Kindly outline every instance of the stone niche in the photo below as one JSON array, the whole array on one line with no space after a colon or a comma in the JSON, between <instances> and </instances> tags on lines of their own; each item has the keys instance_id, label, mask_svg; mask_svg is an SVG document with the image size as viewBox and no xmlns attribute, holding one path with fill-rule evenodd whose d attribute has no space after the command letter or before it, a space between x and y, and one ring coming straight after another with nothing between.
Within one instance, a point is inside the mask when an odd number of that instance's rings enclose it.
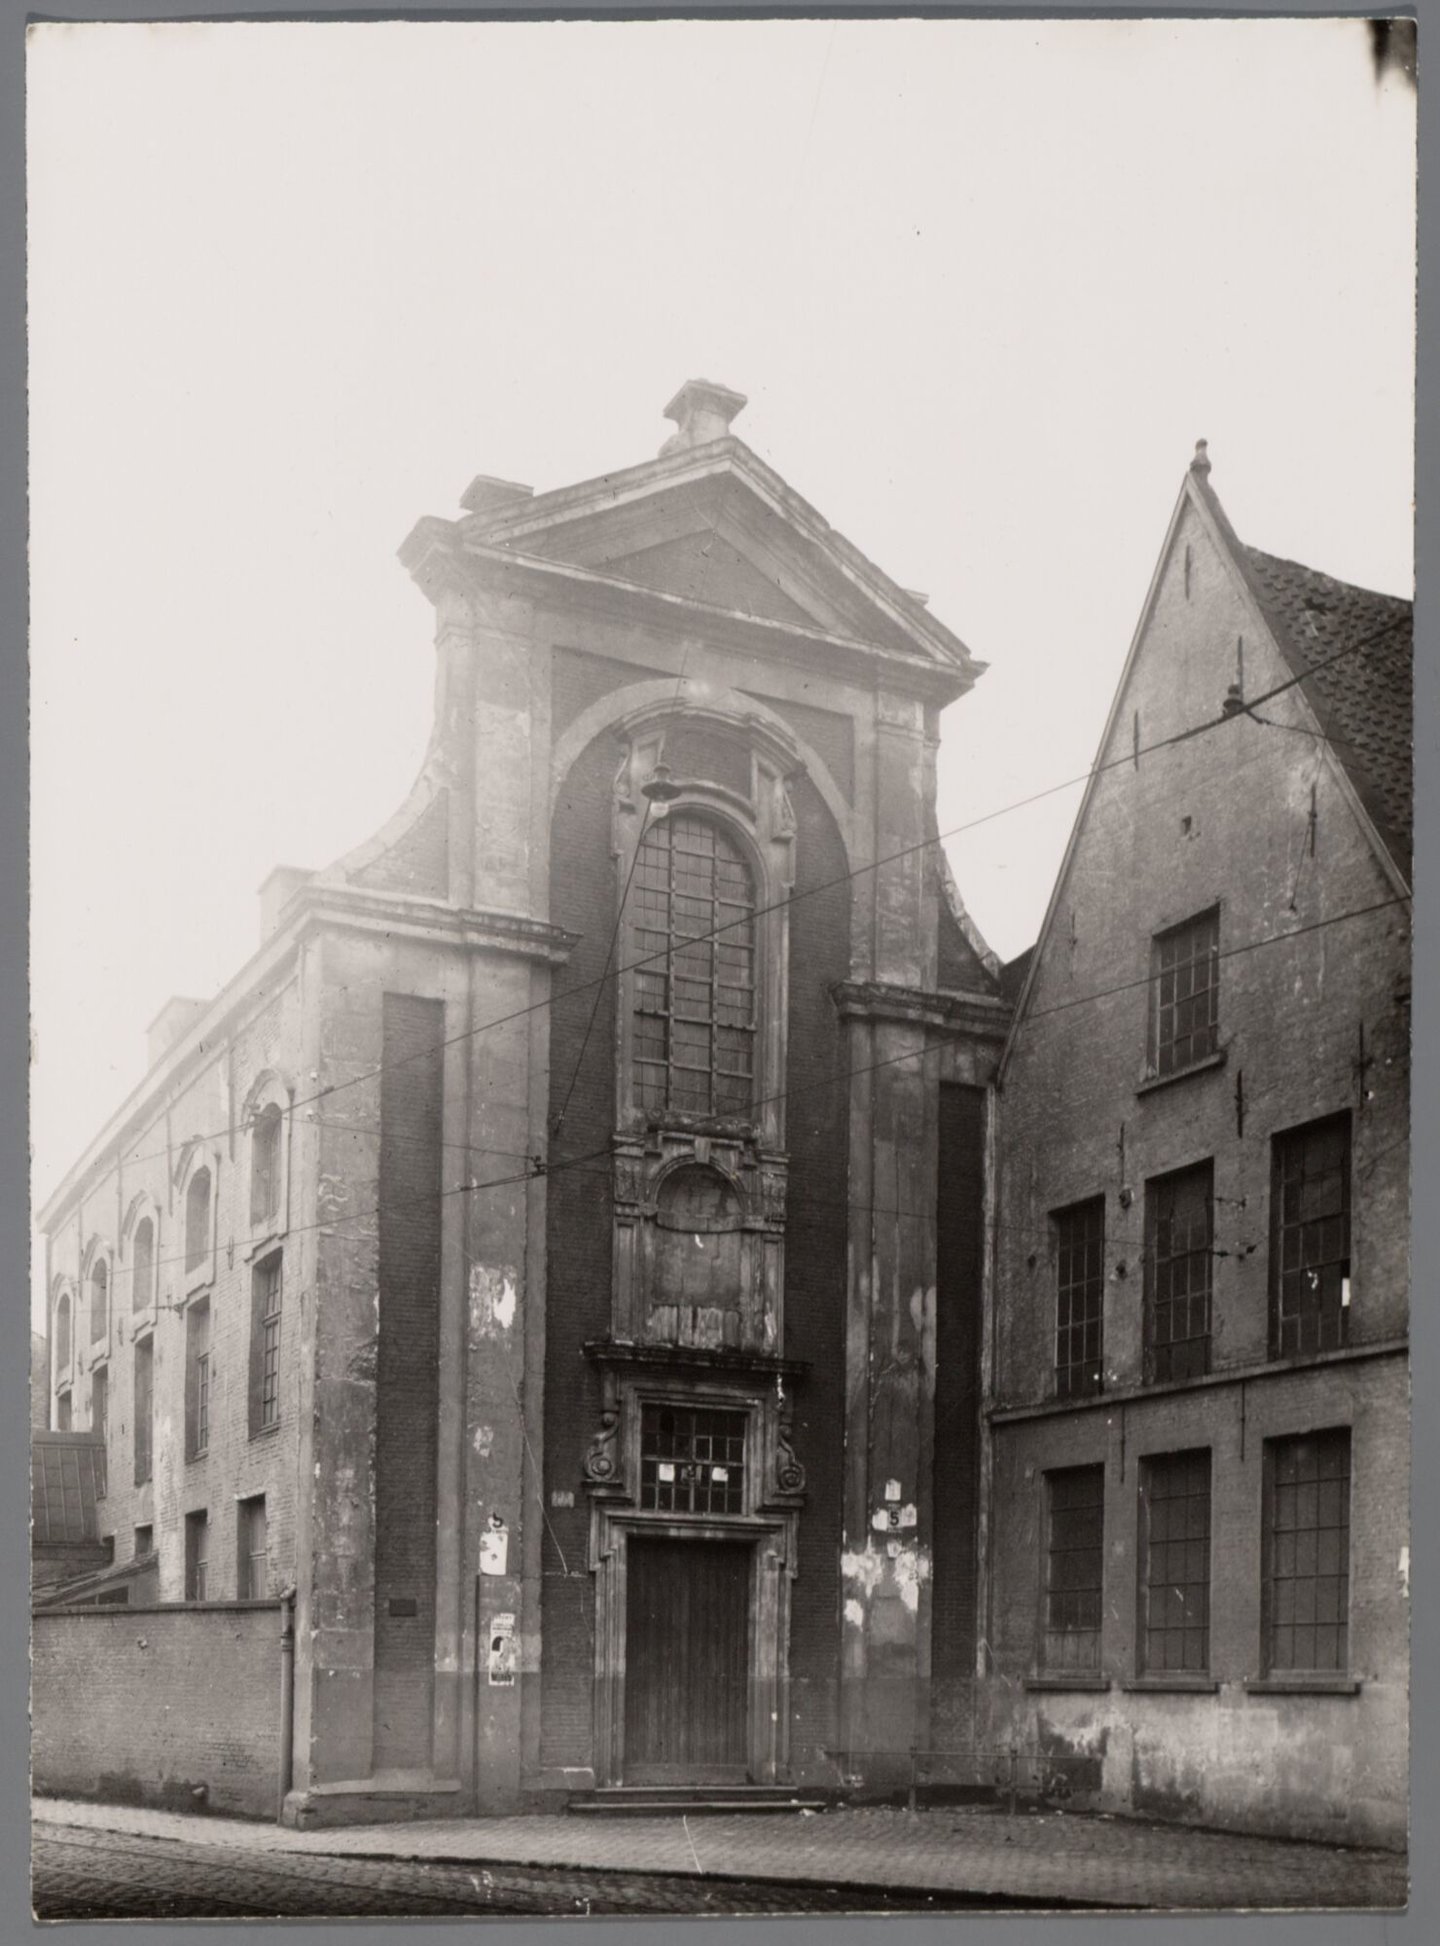
<instances>
[{"instance_id":1,"label":"stone niche","mask_svg":"<svg viewBox=\"0 0 1440 1946\"><path fill-rule=\"evenodd\" d=\"M748 1133L717 1137L669 1125L650 1128L641 1142L623 1138L617 1149L615 1177L615 1335L632 1342L771 1353L780 1348L782 1328L784 1157L763 1152Z\"/></svg>"}]
</instances>

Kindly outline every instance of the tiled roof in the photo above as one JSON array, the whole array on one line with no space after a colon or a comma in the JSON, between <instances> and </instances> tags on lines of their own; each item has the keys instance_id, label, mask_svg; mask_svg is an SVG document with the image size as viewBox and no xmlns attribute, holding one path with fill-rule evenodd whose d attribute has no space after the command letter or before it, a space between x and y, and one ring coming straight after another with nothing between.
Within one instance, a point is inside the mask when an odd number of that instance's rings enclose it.
<instances>
[{"instance_id":1,"label":"tiled roof","mask_svg":"<svg viewBox=\"0 0 1440 1946\"><path fill-rule=\"evenodd\" d=\"M36 1548L93 1544L98 1540L97 1495L103 1492L104 1440L98 1433L68 1433L53 1430L35 1434L32 1439L32 1543Z\"/></svg>"},{"instance_id":2,"label":"tiled roof","mask_svg":"<svg viewBox=\"0 0 1440 1946\"><path fill-rule=\"evenodd\" d=\"M1296 674L1305 676L1304 689L1361 799L1400 870L1410 879L1413 837L1413 607L1410 601L1356 587L1307 567L1244 546L1241 560L1283 653Z\"/></svg>"}]
</instances>

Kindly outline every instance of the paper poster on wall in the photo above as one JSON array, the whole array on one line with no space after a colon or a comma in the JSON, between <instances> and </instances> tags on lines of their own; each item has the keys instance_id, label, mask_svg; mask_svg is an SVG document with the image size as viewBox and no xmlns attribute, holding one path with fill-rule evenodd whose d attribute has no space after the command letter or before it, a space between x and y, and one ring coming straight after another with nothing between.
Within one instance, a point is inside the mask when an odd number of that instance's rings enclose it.
<instances>
[{"instance_id":1,"label":"paper poster on wall","mask_svg":"<svg viewBox=\"0 0 1440 1946\"><path fill-rule=\"evenodd\" d=\"M490 1619L489 1630L488 1680L491 1686L514 1686L518 1656L514 1613L497 1613Z\"/></svg>"},{"instance_id":2,"label":"paper poster on wall","mask_svg":"<svg viewBox=\"0 0 1440 1946\"><path fill-rule=\"evenodd\" d=\"M502 1524L495 1524L481 1536L479 1561L480 1573L484 1576L503 1576L507 1570L508 1548L508 1529Z\"/></svg>"}]
</instances>

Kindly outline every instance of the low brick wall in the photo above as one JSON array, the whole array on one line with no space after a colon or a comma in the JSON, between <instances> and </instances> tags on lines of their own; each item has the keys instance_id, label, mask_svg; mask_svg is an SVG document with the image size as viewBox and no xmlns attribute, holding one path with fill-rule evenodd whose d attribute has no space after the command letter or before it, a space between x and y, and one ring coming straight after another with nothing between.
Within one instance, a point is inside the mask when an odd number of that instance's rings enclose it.
<instances>
[{"instance_id":1,"label":"low brick wall","mask_svg":"<svg viewBox=\"0 0 1440 1946\"><path fill-rule=\"evenodd\" d=\"M280 1604L276 1601L58 1610L32 1617L32 1782L36 1792L261 1817L276 1816L280 1750L281 1692Z\"/></svg>"}]
</instances>

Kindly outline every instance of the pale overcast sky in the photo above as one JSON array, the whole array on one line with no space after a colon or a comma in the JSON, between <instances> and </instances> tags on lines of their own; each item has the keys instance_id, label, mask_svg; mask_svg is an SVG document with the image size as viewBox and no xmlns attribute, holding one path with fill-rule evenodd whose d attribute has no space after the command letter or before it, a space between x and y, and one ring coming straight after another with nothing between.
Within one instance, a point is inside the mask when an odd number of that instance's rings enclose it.
<instances>
[{"instance_id":1,"label":"pale overcast sky","mask_svg":"<svg viewBox=\"0 0 1440 1946\"><path fill-rule=\"evenodd\" d=\"M421 513L451 514L476 471L553 487L652 457L671 429L660 410L684 378L703 374L750 396L735 430L839 529L961 635L990 671L944 719L941 827L955 826L1085 768L1093 752L1194 439L1210 439L1214 485L1243 538L1368 586L1411 592L1414 97L1403 80L1376 85L1363 23L1287 22L969 22L48 26L31 31L30 122L35 1177L43 1196L144 1071L144 1028L169 994L216 991L258 943L257 885L277 861L319 867L369 834L403 797L424 749L431 698L431 612L393 552ZM1003 958L1034 938L1075 808L1075 791L951 841L949 858L972 915Z\"/></svg>"}]
</instances>

